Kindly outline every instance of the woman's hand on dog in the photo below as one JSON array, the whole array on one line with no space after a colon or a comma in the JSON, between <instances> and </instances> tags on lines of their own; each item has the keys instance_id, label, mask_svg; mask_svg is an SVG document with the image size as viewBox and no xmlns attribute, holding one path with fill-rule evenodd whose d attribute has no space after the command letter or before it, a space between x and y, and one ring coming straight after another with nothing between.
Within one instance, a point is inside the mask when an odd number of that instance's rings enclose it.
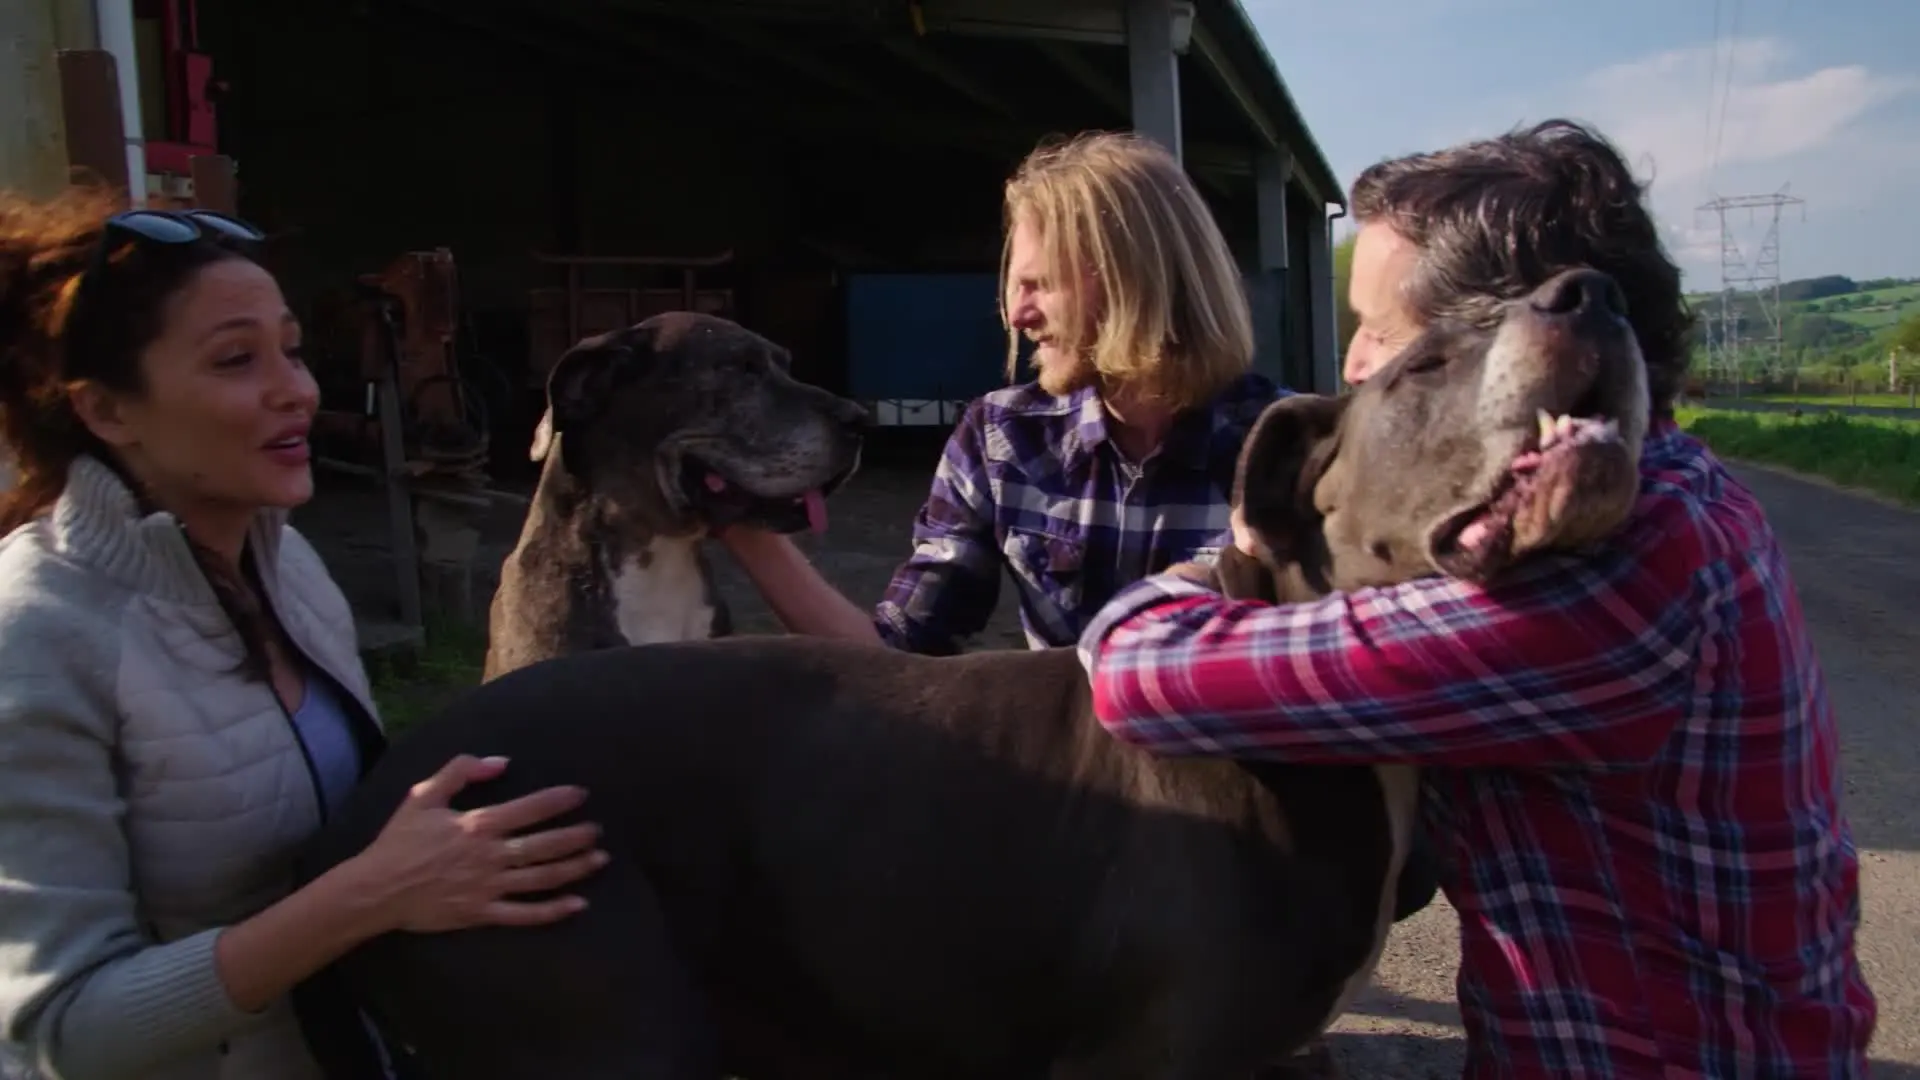
<instances>
[{"instance_id":1,"label":"woman's hand on dog","mask_svg":"<svg viewBox=\"0 0 1920 1080\"><path fill-rule=\"evenodd\" d=\"M468 784L493 779L506 767L505 759L461 756L415 787L372 844L357 857L366 881L377 891L382 923L391 929L433 933L488 924L528 926L553 922L584 909L585 899L571 893L529 901L512 897L566 888L605 865L609 856L596 846L600 826L587 822L536 832L522 831L581 806L587 793L578 787L552 786L504 803L463 811L452 810L449 802Z\"/></svg>"}]
</instances>

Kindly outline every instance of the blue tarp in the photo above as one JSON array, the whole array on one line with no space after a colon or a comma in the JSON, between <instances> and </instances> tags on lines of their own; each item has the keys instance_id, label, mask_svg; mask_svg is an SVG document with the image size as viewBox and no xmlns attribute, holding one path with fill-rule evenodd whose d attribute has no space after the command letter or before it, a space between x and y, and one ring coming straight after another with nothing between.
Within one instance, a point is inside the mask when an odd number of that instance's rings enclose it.
<instances>
[{"instance_id":1,"label":"blue tarp","mask_svg":"<svg viewBox=\"0 0 1920 1080\"><path fill-rule=\"evenodd\" d=\"M850 274L845 281L849 396L865 399L968 399L1004 386L1005 337L996 306L996 274L882 274Z\"/></svg>"},{"instance_id":2,"label":"blue tarp","mask_svg":"<svg viewBox=\"0 0 1920 1080\"><path fill-rule=\"evenodd\" d=\"M997 275L990 273L964 274L869 273L848 275L845 290L849 395L866 400L909 399L961 401L1007 385L1004 372L1006 341L996 308ZM1256 368L1285 385L1284 278L1280 273L1249 275L1246 280L1256 331ZM1032 378L1024 365L1017 378ZM1023 358L1031 347L1022 343Z\"/></svg>"}]
</instances>

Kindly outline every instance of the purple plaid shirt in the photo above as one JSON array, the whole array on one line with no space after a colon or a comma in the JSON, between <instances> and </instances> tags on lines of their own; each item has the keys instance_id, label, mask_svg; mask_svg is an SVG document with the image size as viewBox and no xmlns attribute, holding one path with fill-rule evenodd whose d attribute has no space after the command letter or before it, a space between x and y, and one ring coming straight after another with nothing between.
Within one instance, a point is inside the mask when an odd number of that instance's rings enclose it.
<instances>
[{"instance_id":1,"label":"purple plaid shirt","mask_svg":"<svg viewBox=\"0 0 1920 1080\"><path fill-rule=\"evenodd\" d=\"M1075 645L1087 621L1119 588L1181 561L1212 558L1229 529L1229 498L1241 442L1266 406L1287 393L1256 373L1237 379L1207 406L1177 416L1161 449L1139 464L1127 461L1108 437L1105 409L1092 389L1057 398L1029 383L989 393L971 403L955 426L913 529L913 553L896 572L874 618L883 641L909 651L932 654L957 653L962 639L983 630L998 601L1004 567L1016 584L1026 638L1034 648Z\"/></svg>"}]
</instances>

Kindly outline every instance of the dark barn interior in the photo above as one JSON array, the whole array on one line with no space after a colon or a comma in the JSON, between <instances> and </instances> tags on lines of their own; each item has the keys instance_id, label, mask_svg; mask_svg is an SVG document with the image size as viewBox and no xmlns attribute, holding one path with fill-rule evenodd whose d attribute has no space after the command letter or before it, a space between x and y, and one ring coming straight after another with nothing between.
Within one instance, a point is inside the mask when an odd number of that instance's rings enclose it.
<instances>
[{"instance_id":1,"label":"dark barn interior","mask_svg":"<svg viewBox=\"0 0 1920 1080\"><path fill-rule=\"evenodd\" d=\"M963 33L967 19L1011 6L1003 2L543 0L199 0L197 43L212 58L220 151L237 160L239 210L274 235L273 260L305 322L331 410L360 408L363 332L351 315L358 276L381 271L404 253L448 248L455 271L452 347L467 405L484 405L495 476L521 468L546 365L577 336L688 303L729 315L793 349L796 375L862 399L963 400L1000 384L1005 345L994 308L1002 181L1019 158L1045 136L1129 125L1129 50L1105 41ZM1311 349L1309 274L1259 274L1256 263L1255 129L1215 68L1190 48L1178 61L1185 161L1247 266L1262 324L1262 366L1304 388ZM1324 203L1287 183L1287 262L1305 268L1309 227L1324 227ZM1096 29L1120 4L1046 3ZM912 405L887 415L935 423L952 412L920 418Z\"/></svg>"},{"instance_id":2,"label":"dark barn interior","mask_svg":"<svg viewBox=\"0 0 1920 1080\"><path fill-rule=\"evenodd\" d=\"M1041 140L1091 129L1138 129L1174 146L1237 253L1256 320L1256 367L1297 390L1336 390L1327 210L1342 194L1239 0L130 0L147 204L230 208L269 232L268 256L302 322L323 398L312 439L321 473L384 503L381 552L367 564L360 530L341 522L330 564L355 586L364 643L419 641L427 611L473 620L482 525L499 507L524 508L534 468L527 454L551 363L579 338L686 307L730 317L791 349L795 376L870 404L878 423L865 460L924 470L967 400L1005 384L1006 341L995 303L1003 180ZM125 153L113 56L99 50L74 57L87 162L109 173ZM391 582L392 600L376 599L368 574Z\"/></svg>"}]
</instances>

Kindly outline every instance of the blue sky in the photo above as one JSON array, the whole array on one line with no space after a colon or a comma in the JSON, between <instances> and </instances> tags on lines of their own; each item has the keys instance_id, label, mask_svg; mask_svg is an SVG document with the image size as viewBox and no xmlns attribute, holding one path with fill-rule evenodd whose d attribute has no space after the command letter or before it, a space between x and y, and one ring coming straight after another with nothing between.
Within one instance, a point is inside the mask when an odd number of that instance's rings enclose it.
<instances>
[{"instance_id":1,"label":"blue sky","mask_svg":"<svg viewBox=\"0 0 1920 1080\"><path fill-rule=\"evenodd\" d=\"M1716 195L1769 194L1786 185L1807 204L1783 211L1780 230L1782 280L1834 273L1860 278L1920 275L1920 49L1920 0L1605 0L1242 0L1337 175L1348 184L1359 169L1381 157L1434 147L1557 115L1593 122L1620 145L1651 185L1650 198L1693 290L1719 287L1722 239L1716 219L1693 209ZM1743 256L1751 261L1761 245L1768 218L1729 213Z\"/></svg>"}]
</instances>

